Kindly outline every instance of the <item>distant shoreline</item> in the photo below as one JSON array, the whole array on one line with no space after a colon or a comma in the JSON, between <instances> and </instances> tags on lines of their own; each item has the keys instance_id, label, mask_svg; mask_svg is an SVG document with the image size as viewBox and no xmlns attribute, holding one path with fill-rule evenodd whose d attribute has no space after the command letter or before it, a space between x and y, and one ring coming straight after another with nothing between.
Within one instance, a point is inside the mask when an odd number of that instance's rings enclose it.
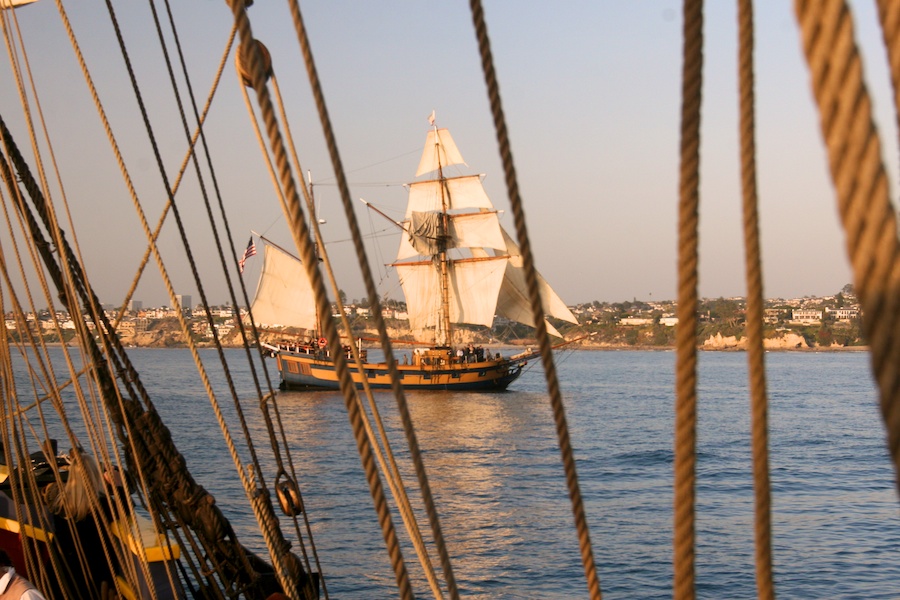
<instances>
[{"instance_id":1,"label":"distant shoreline","mask_svg":"<svg viewBox=\"0 0 900 600\"><path fill-rule=\"evenodd\" d=\"M563 346L557 350L569 351L614 352L631 351L672 352L676 350L676 346L596 345L582 345ZM765 348L766 352L828 353L853 352L870 352L870 346L831 346L829 347L772 348ZM189 348L186 344L164 345L133 345L125 344L125 349L152 349L156 350L183 349ZM699 345L695 348L701 352L746 352L746 348L740 347L732 347L722 348ZM480 344L483 348L498 349L537 347L537 343L527 344ZM419 346L401 343L394 343L393 348L401 350L406 350ZM212 344L203 343L196 346L200 349L215 348ZM228 344L221 347L225 348L240 348L241 346ZM63 345L57 342L46 345L57 347Z\"/></svg>"}]
</instances>

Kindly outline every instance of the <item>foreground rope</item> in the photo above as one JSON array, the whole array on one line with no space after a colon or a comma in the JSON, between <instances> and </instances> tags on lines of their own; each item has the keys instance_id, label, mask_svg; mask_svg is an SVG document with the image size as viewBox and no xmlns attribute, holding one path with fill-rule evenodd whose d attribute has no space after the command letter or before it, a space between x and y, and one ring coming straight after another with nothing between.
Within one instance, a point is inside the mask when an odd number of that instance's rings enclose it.
<instances>
[{"instance_id":1,"label":"foreground rope","mask_svg":"<svg viewBox=\"0 0 900 600\"><path fill-rule=\"evenodd\" d=\"M702 0L685 0L683 10L684 34L681 129L681 154L678 241L678 282L676 346L676 398L674 464L674 516L673 559L674 573L673 598L689 599L695 596L694 567L695 540L696 422L696 341L698 294L698 236L700 119L703 52L703 23Z\"/></svg>"},{"instance_id":2,"label":"foreground rope","mask_svg":"<svg viewBox=\"0 0 900 600\"><path fill-rule=\"evenodd\" d=\"M759 599L773 599L774 595L772 571L771 508L768 451L767 400L763 336L763 315L764 309L757 197L753 56L754 42L753 9L751 0L739 0L739 59L740 127L743 205L743 220L747 293L746 336L751 405L751 421L755 511L755 542L757 591Z\"/></svg>"},{"instance_id":3,"label":"foreground rope","mask_svg":"<svg viewBox=\"0 0 900 600\"><path fill-rule=\"evenodd\" d=\"M471 0L470 5L484 72L510 203L514 218L516 233L522 256L524 270L541 357L547 383L571 502L580 545L583 566L591 598L600 599L602 595L595 564L583 502L578 482L576 467L550 341L548 336L535 266L525 221L525 217L517 181L499 90L499 85L496 78L483 10L480 0Z\"/></svg>"},{"instance_id":4,"label":"foreground rope","mask_svg":"<svg viewBox=\"0 0 900 600\"><path fill-rule=\"evenodd\" d=\"M363 427L357 393L351 377L336 327L330 316L331 308L324 286L311 238L301 207L296 183L293 177L272 101L267 88L259 48L254 39L244 3L238 0L231 0L230 5L238 30L241 47L239 51L247 53L244 57L252 87L256 93L261 116L268 134L285 201L282 207L296 247L315 293L317 311L321 318L330 353L333 358L342 394L362 464L374 503L401 597L413 599L409 577L392 521L369 441Z\"/></svg>"},{"instance_id":5,"label":"foreground rope","mask_svg":"<svg viewBox=\"0 0 900 600\"><path fill-rule=\"evenodd\" d=\"M420 492L441 564L450 598L458 598L459 594L448 550L445 543L436 506L425 469L419 445L406 399L401 383L396 361L381 310L378 292L367 257L344 169L337 146L336 139L324 98L324 94L313 58L308 36L297 0L289 0L288 4L303 56L327 148L334 172L339 194L367 295L375 322L391 381L392 389L415 470ZM354 353L357 363L359 357Z\"/></svg>"},{"instance_id":6,"label":"foreground rope","mask_svg":"<svg viewBox=\"0 0 900 600\"><path fill-rule=\"evenodd\" d=\"M900 3L893 0L876 0L886 50L894 95L895 121L898 126L898 134L900 134Z\"/></svg>"},{"instance_id":7,"label":"foreground rope","mask_svg":"<svg viewBox=\"0 0 900 600\"><path fill-rule=\"evenodd\" d=\"M862 63L854 40L852 18L845 2L836 0L825 3L795 0L795 10L802 34L804 51L810 68L813 92L819 109L821 127L828 151L830 171L836 188L838 208L846 235L847 250L854 273L854 284L865 317L863 322L870 345L873 368L879 391L882 415L887 429L888 447L897 475L900 470L900 317L900 266L896 219L888 194L888 182L880 154L880 140L872 119L870 99L862 78Z\"/></svg>"}]
</instances>

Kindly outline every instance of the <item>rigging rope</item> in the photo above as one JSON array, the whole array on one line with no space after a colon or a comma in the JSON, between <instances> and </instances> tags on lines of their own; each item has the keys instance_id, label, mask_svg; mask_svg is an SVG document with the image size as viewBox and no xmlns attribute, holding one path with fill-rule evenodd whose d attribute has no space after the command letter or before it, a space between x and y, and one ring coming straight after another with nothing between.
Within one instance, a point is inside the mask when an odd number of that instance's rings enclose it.
<instances>
[{"instance_id":1,"label":"rigging rope","mask_svg":"<svg viewBox=\"0 0 900 600\"><path fill-rule=\"evenodd\" d=\"M830 172L836 188L838 209L846 235L847 252L853 267L855 288L865 316L863 322L870 345L873 370L879 389L881 411L887 432L887 447L895 469L896 485L900 491L900 339L900 249L897 237L897 220L889 196L887 177L881 160L879 136L873 122L871 101L862 78L862 62L854 39L852 17L844 1L824 3L795 0L795 11L802 35L803 49L809 66L813 93L819 108L820 124L828 152ZM885 34L895 36L895 28L891 27ZM891 59L892 72L898 61Z\"/></svg>"},{"instance_id":2,"label":"rigging rope","mask_svg":"<svg viewBox=\"0 0 900 600\"><path fill-rule=\"evenodd\" d=\"M76 279L63 280L61 271L49 259L49 245L43 238L33 217L26 207L18 189L14 184L15 179L5 159L0 162L2 178L10 189L10 194L15 201L17 218L24 222L23 231L30 242L29 249L32 253L32 262L39 260L33 254L35 248L39 250L60 293L66 295L63 299L64 303L69 301L78 293L69 286L77 283ZM92 413L89 408L80 386L76 384L74 388L80 409L85 418L83 423L87 428L90 441L95 450L95 454L104 457L106 464L110 464L106 452L106 439L99 435L94 424L98 424L108 422L103 418L95 399ZM0 119L0 131L4 148L19 170L19 176L30 194L40 196L36 183L27 171L22 169L21 157L4 124ZM25 329L31 348L40 347L44 357L40 362L45 381L55 381L52 370L43 334L36 340L29 329ZM63 418L63 424L72 447L76 448L80 445L68 424L62 402L58 395L61 388L52 390L56 412ZM67 265L72 266L73 254L62 238L60 231L56 231L57 236L57 247L64 251L59 254L68 260ZM86 329L84 317L76 316L75 323L80 336L93 336ZM76 383L76 373L69 356L68 347L63 345L63 353L72 378L71 382ZM70 536L76 541L75 551L81 556L81 547L77 542L79 535L72 522L67 522L65 526L71 530ZM41 287L48 304L52 306L53 302L42 273L39 272ZM128 554L128 550L121 546L116 546L116 553L119 563L124 563L123 556ZM59 562L51 556L54 571L60 581L66 581L66 577L60 575ZM44 439L50 438L39 402L37 406L44 430ZM46 226L51 216L45 205L39 210ZM111 564L105 540L101 539L107 559L107 564ZM7 276L4 262L4 278L9 289L14 289ZM149 576L145 560L140 564L145 576ZM69 311L73 315L79 315L77 303ZM41 507L44 503L40 498L30 504ZM41 526L49 530L53 530L53 526L42 521ZM24 323L24 316L16 303L16 311ZM18 464L30 465L30 460L24 460L20 457ZM58 472L54 469L57 485L61 485ZM119 504L119 512L124 515L126 511ZM9 217L4 203L4 213L9 223ZM102 365L95 363L95 368L103 369ZM34 311L34 306L29 293L29 299ZM33 478L33 474L29 473L25 476ZM67 579L73 580L70 572ZM32 489L37 490L37 486L33 484ZM131 581L136 582L136 578L132 576ZM57 331L61 331L57 322ZM93 518L97 518L96 510ZM23 350L22 355L28 356ZM102 440L95 444L96 439ZM93 315L97 310L92 310Z\"/></svg>"},{"instance_id":3,"label":"rigging rope","mask_svg":"<svg viewBox=\"0 0 900 600\"><path fill-rule=\"evenodd\" d=\"M887 53L888 64L891 76L892 87L894 94L894 103L895 121L898 136L900 136L900 3L892 0L876 0L881 28L883 35L883 40Z\"/></svg>"},{"instance_id":4,"label":"rigging rope","mask_svg":"<svg viewBox=\"0 0 900 600\"><path fill-rule=\"evenodd\" d=\"M364 282L367 295L373 308L380 341L391 382L393 392L417 478L422 499L440 559L449 596L456 599L459 594L437 511L406 400L401 384L396 362L381 309L378 293L365 251L363 240L352 201L324 98L299 6L296 0L290 0L289 6L303 56L338 186L346 220L351 232L357 259ZM335 339L332 344L340 346Z\"/></svg>"},{"instance_id":5,"label":"rigging rope","mask_svg":"<svg viewBox=\"0 0 900 600\"><path fill-rule=\"evenodd\" d=\"M198 276L195 271L195 280L202 298L207 320L228 386L260 486L252 496L254 503L259 503L256 515L264 534L269 551L285 590L293 590L298 573L292 573L292 558L287 555L289 546L283 538L269 498L269 494L258 458L224 353ZM179 94L154 2L151 0L150 5L181 118L184 132L191 148L193 143L185 116L183 103ZM213 234L221 266L226 264L222 243L196 155L191 153L208 218ZM230 248L235 247L208 147L202 127L198 127L201 142ZM278 474L286 472L277 439L269 402L261 401L259 407L265 423ZM169 1L165 0L165 4L192 109L197 122L201 123ZM238 319L238 326L258 398L275 398L264 362L263 367L269 394L263 394L242 320ZM189 260L193 262L176 204L171 204ZM222 269L233 307L238 305L230 274L227 269ZM243 280L238 278L246 303L247 295ZM257 345L260 337L254 332ZM233 26L230 41L235 36ZM311 537L311 530L307 526L307 534ZM237 260L232 252L232 260Z\"/></svg>"},{"instance_id":6,"label":"rigging rope","mask_svg":"<svg viewBox=\"0 0 900 600\"><path fill-rule=\"evenodd\" d=\"M77 48L77 44L74 40L74 36L69 25L62 7L58 3L58 9L62 17L68 33L75 49L77 58L82 66L82 69L85 73L85 77L89 84L90 90L103 120L104 124L113 147L116 151L116 156L125 177L127 183L129 183L129 189L132 194L132 198L137 202L133 188L130 184L130 180L125 172L121 157L113 140L111 132L102 110L99 105L95 89L90 83L90 78L88 74L81 55ZM165 269L162 265L158 252L155 251L156 258L165 282L171 299L174 300L174 291L172 290L171 283L165 273ZM232 456L235 460L236 465L241 466L229 438L227 441L232 452ZM183 333L185 333L190 345L190 339L183 317L180 321ZM146 233L149 231L145 219L143 219L143 215L138 206L138 212L141 217L142 226L143 225ZM201 371L201 375L204 379L208 394L212 395L209 386L208 381L205 376L205 372ZM196 361L197 360L196 349L192 347L192 352ZM217 415L220 421L220 425L222 425L221 415ZM242 479L246 488L246 480ZM257 509L257 514L259 519L259 510ZM92 306L99 306L99 304L95 304ZM95 322L99 322L95 317ZM130 435L128 439L133 439Z\"/></svg>"},{"instance_id":7,"label":"rigging rope","mask_svg":"<svg viewBox=\"0 0 900 600\"><path fill-rule=\"evenodd\" d=\"M698 289L699 156L703 50L703 0L683 0L683 57L678 238L678 282L676 348L676 390L674 456L674 516L673 561L674 572L673 597L678 600L689 600L695 597L694 567L695 531L696 430L697 421L696 406L696 344Z\"/></svg>"},{"instance_id":8,"label":"rigging rope","mask_svg":"<svg viewBox=\"0 0 900 600\"><path fill-rule=\"evenodd\" d=\"M763 319L764 307L758 212L756 165L754 76L753 63L754 36L752 0L739 0L739 46L740 140L743 201L743 221L747 294L746 334L751 404L751 423L755 510L755 534L756 576L758 599L774 599L774 588L772 570L771 507L768 453L768 406L763 338Z\"/></svg>"},{"instance_id":9,"label":"rigging rope","mask_svg":"<svg viewBox=\"0 0 900 600\"><path fill-rule=\"evenodd\" d=\"M441 598L442 594L407 493L378 408L368 378L360 376L360 380L371 411L377 425L381 443L376 438L364 406L360 399L360 415L382 473L385 477L424 570L426 578L436 598ZM343 329L348 332L352 331L332 267L319 227L311 191L304 185L302 189L316 243L319 250L319 258L334 293L337 312L340 316ZM273 67L271 79L273 90L284 126L287 144L296 172L303 173L299 160L285 111L276 75ZM357 372L362 374L364 369L358 349L354 344L350 344ZM270 165L270 173L274 175Z\"/></svg>"},{"instance_id":10,"label":"rigging rope","mask_svg":"<svg viewBox=\"0 0 900 600\"><path fill-rule=\"evenodd\" d=\"M583 502L578 482L575 461L568 430L562 398L543 311L538 281L529 239L501 101L498 82L496 78L483 10L480 0L470 0L470 6L495 127L511 207L514 217L516 233L522 256L524 272L546 379L576 527L578 535L583 566L591 599L598 599L602 596L594 559Z\"/></svg>"},{"instance_id":11,"label":"rigging rope","mask_svg":"<svg viewBox=\"0 0 900 600\"><path fill-rule=\"evenodd\" d=\"M311 238L300 204L297 189L266 83L266 74L263 68L260 46L255 43L243 1L233 0L230 3L241 43L238 51L246 53L242 61L246 66L251 86L256 92L258 104L271 146L285 198L283 209L295 243L315 294L317 309L335 366L348 415L379 520L402 598L413 598L409 578L374 461L371 446L363 428L356 390L350 375L335 324L330 318L330 308Z\"/></svg>"},{"instance_id":12,"label":"rigging rope","mask_svg":"<svg viewBox=\"0 0 900 600\"><path fill-rule=\"evenodd\" d=\"M456 599L459 593L430 485L427 476L406 399L401 384L396 362L381 309L378 291L370 268L349 190L324 98L299 6L297 0L290 0L289 5L309 78L340 193L340 197L351 232L358 263L362 274L368 299L373 310L380 341L391 382L393 392L417 478L421 495L440 559L449 596Z\"/></svg>"}]
</instances>

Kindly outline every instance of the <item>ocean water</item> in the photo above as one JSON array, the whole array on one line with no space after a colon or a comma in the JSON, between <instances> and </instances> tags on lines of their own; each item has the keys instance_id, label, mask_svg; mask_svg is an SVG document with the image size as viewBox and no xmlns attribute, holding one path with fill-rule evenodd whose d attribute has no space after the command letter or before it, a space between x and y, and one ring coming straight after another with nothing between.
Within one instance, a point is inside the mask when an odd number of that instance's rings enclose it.
<instances>
[{"instance_id":1,"label":"ocean water","mask_svg":"<svg viewBox=\"0 0 900 600\"><path fill-rule=\"evenodd\" d=\"M900 598L900 511L866 352L852 353L767 353L775 590L781 598ZM423 392L407 395L462 596L483 599L568 599L588 596L541 364L536 362L507 392L490 394ZM670 598L672 594L672 515L674 379L674 352L601 352L579 351L560 354L557 362L603 598ZM396 598L394 579L341 397L331 392L281 392L277 400L331 598ZM699 358L696 571L697 598L755 598L752 485L746 357L744 353L701 353ZM213 493L246 546L264 549L207 399L187 350L133 350L130 354L196 479ZM253 409L252 382L239 364L243 351L227 351L257 448L268 464L267 435ZM415 485L390 395L377 396L409 488ZM399 532L418 597L431 596L404 532ZM237 436L233 406L222 407ZM215 387L225 390L221 374L211 368Z\"/></svg>"}]
</instances>

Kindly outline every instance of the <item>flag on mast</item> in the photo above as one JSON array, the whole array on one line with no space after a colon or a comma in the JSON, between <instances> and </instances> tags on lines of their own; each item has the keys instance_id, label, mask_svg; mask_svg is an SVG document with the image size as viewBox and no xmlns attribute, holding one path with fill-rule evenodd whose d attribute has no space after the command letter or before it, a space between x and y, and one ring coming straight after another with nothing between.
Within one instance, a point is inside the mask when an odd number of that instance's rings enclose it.
<instances>
[{"instance_id":1,"label":"flag on mast","mask_svg":"<svg viewBox=\"0 0 900 600\"><path fill-rule=\"evenodd\" d=\"M429 124L432 126L434 126L435 120L435 110L432 110L432 111L429 117L428 118Z\"/></svg>"},{"instance_id":2,"label":"flag on mast","mask_svg":"<svg viewBox=\"0 0 900 600\"><path fill-rule=\"evenodd\" d=\"M248 259L256 254L256 249L254 241L251 235L248 245L239 261L239 267L240 273L243 273L245 263Z\"/></svg>"}]
</instances>

